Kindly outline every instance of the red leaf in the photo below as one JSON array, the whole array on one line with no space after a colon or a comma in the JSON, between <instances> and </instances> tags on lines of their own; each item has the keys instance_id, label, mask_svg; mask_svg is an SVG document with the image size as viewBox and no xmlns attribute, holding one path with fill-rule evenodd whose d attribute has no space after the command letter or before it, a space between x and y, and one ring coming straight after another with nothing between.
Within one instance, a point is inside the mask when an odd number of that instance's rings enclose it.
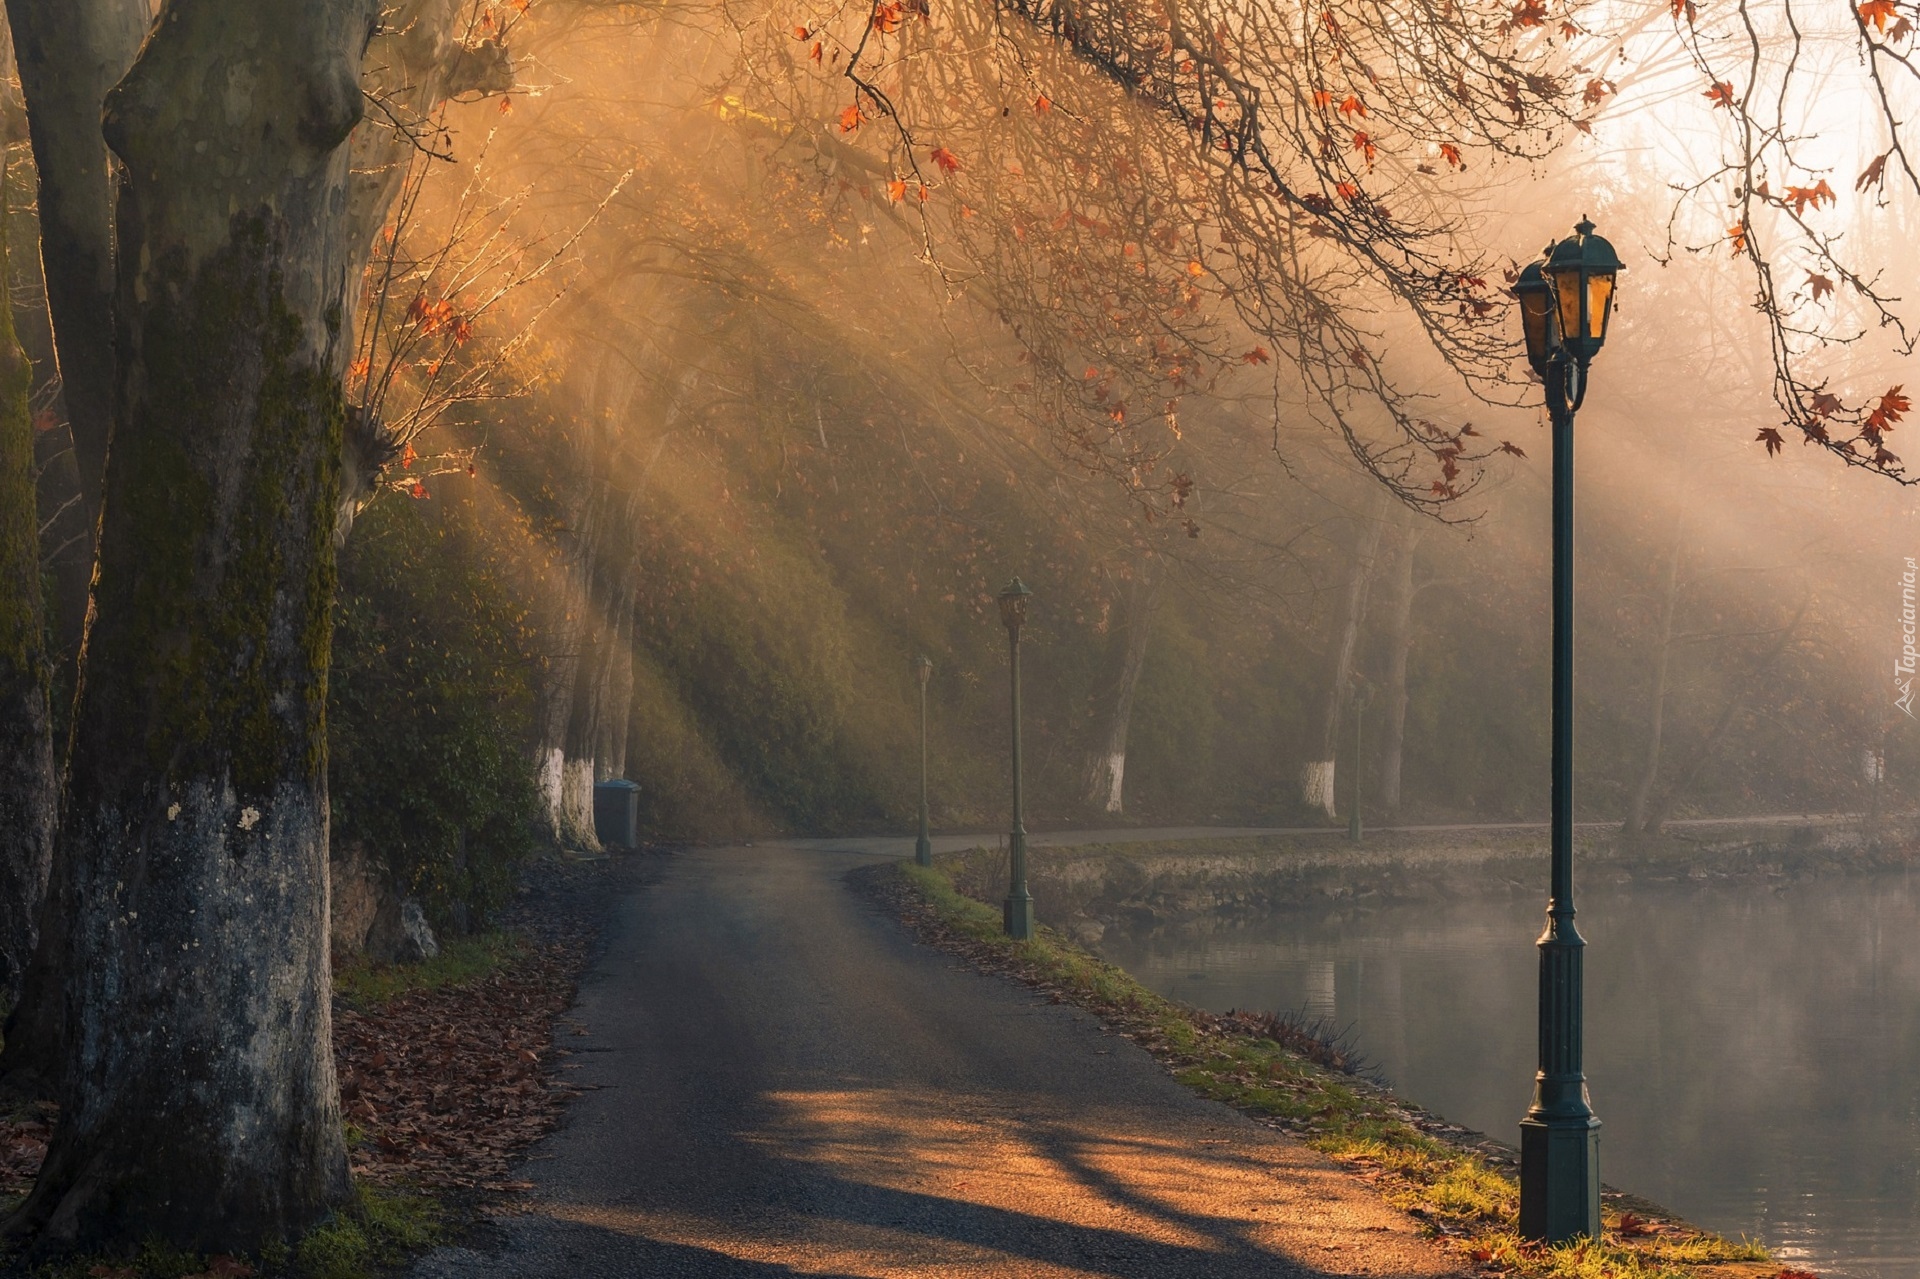
<instances>
[{"instance_id":1,"label":"red leaf","mask_svg":"<svg viewBox=\"0 0 1920 1279\"><path fill-rule=\"evenodd\" d=\"M1762 442L1770 456L1779 453L1783 447L1783 440L1778 430L1774 428L1768 427L1760 430L1756 438L1758 442Z\"/></svg>"},{"instance_id":2,"label":"red leaf","mask_svg":"<svg viewBox=\"0 0 1920 1279\"><path fill-rule=\"evenodd\" d=\"M931 153L931 158L942 172L949 175L959 172L961 165L957 158L950 151L943 147L935 147Z\"/></svg>"}]
</instances>

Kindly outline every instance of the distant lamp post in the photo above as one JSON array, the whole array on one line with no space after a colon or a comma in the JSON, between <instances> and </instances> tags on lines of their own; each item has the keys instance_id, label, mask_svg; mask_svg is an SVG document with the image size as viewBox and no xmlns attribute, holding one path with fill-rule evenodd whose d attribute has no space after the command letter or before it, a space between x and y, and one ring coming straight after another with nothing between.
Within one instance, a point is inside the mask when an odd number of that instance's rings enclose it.
<instances>
[{"instance_id":1,"label":"distant lamp post","mask_svg":"<svg viewBox=\"0 0 1920 1279\"><path fill-rule=\"evenodd\" d=\"M931 866L931 851L927 789L927 691L934 664L924 654L916 659L920 696L921 725L919 825L914 858L918 865Z\"/></svg>"},{"instance_id":2,"label":"distant lamp post","mask_svg":"<svg viewBox=\"0 0 1920 1279\"><path fill-rule=\"evenodd\" d=\"M1353 784L1348 830L1349 840L1357 843L1362 839L1363 827L1362 809L1364 789L1364 770L1363 727L1364 713L1370 701L1372 687L1362 679L1357 679L1352 697L1354 711Z\"/></svg>"},{"instance_id":3,"label":"distant lamp post","mask_svg":"<svg viewBox=\"0 0 1920 1279\"><path fill-rule=\"evenodd\" d=\"M1522 1123L1519 1231L1524 1238L1558 1243L1582 1236L1600 1238L1599 1121L1591 1109L1582 1063L1582 974L1584 942L1575 927L1572 879L1573 613L1573 421L1584 399L1588 366L1605 341L1617 274L1624 268L1610 244L1584 219L1573 235L1549 247L1543 261L1526 266L1515 285L1530 364L1543 381L1552 430L1552 642L1551 875L1546 927L1540 939L1539 1064L1532 1104Z\"/></svg>"},{"instance_id":4,"label":"distant lamp post","mask_svg":"<svg viewBox=\"0 0 1920 1279\"><path fill-rule=\"evenodd\" d=\"M1032 593L1016 576L998 595L999 608L1009 636L1011 687L1012 826L1009 838L1010 868L1009 892L1004 904L1003 918L1005 934L1017 940L1031 939L1035 929L1033 901L1027 885L1026 849L1023 810L1021 756L1021 714L1020 635Z\"/></svg>"}]
</instances>

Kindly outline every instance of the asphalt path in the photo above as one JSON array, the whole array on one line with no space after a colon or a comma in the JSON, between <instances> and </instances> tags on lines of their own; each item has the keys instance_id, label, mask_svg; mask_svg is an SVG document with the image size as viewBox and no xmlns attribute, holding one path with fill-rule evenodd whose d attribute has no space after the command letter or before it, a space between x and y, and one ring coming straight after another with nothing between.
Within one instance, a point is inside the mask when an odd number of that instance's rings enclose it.
<instances>
[{"instance_id":1,"label":"asphalt path","mask_svg":"<svg viewBox=\"0 0 1920 1279\"><path fill-rule=\"evenodd\" d=\"M900 840L870 850L842 840L679 852L617 902L602 950L557 1038L571 1080L586 1090L521 1170L531 1184L474 1246L436 1250L414 1265L414 1279L589 1279L601 1276L1112 1276L1116 1279L1346 1275L1428 1279L1456 1273L1446 1254L1362 1184L1298 1142L1188 1093L1147 1053L1105 1032L1091 1016L916 942L898 920L844 881L849 869L900 851Z\"/></svg>"}]
</instances>

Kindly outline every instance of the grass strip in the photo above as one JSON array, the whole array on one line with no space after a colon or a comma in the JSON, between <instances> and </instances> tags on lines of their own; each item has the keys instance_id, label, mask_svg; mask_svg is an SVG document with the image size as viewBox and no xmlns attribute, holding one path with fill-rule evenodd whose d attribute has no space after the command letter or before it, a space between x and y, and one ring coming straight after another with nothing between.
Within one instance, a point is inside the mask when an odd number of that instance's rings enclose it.
<instances>
[{"instance_id":1,"label":"grass strip","mask_svg":"<svg viewBox=\"0 0 1920 1279\"><path fill-rule=\"evenodd\" d=\"M1044 925L1032 941L1014 941L1004 935L999 911L958 891L947 868L902 862L885 869L893 883L882 885L925 939L1093 1012L1115 1033L1151 1052L1188 1088L1293 1134L1360 1177L1483 1272L1537 1279L1687 1279L1692 1276L1777 1276L1783 1271L1762 1246L1707 1233L1641 1200L1607 1205L1602 1238L1553 1247L1526 1242L1517 1233L1518 1190L1515 1174L1465 1142L1472 1135L1406 1103L1379 1085L1317 1065L1306 1056L1245 1028L1249 1019L1219 1016L1162 997Z\"/></svg>"}]
</instances>

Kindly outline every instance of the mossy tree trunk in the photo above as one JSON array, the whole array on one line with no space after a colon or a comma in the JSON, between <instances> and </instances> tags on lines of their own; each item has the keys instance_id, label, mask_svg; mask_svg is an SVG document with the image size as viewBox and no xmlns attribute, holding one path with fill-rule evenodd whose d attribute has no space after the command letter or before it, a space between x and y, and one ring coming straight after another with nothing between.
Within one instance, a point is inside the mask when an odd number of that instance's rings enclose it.
<instances>
[{"instance_id":1,"label":"mossy tree trunk","mask_svg":"<svg viewBox=\"0 0 1920 1279\"><path fill-rule=\"evenodd\" d=\"M6 8L27 114L38 188L41 265L80 493L88 527L95 532L113 409L113 168L100 125L104 95L132 63L151 20L147 0L7 0ZM8 978L13 998L0 1063L11 1085L24 1091L49 1093L55 1068L59 977L44 955L29 954ZM52 730L49 718L22 715L5 718L0 770L56 768L56 745L35 736ZM81 609L86 578L71 580L73 611ZM91 562L91 534L83 553Z\"/></svg>"},{"instance_id":2,"label":"mossy tree trunk","mask_svg":"<svg viewBox=\"0 0 1920 1279\"><path fill-rule=\"evenodd\" d=\"M105 481L99 560L53 885L64 1053L61 1117L33 1195L8 1228L46 1248L135 1246L151 1238L202 1250L246 1250L302 1232L346 1199L348 1182L330 1050L324 715L343 410L339 387L347 241L347 136L361 115L359 68L378 8L372 0L312 0L289 7L244 0L169 0L136 63L107 99L106 136L127 169L118 220L115 431Z\"/></svg>"},{"instance_id":3,"label":"mossy tree trunk","mask_svg":"<svg viewBox=\"0 0 1920 1279\"><path fill-rule=\"evenodd\" d=\"M32 372L13 331L11 309L0 305L0 967L0 982L14 998L35 943L37 917L49 869L57 806L57 782L50 716L48 655L45 650L32 431L28 402ZM5 255L0 250L0 278L5 278Z\"/></svg>"}]
</instances>

